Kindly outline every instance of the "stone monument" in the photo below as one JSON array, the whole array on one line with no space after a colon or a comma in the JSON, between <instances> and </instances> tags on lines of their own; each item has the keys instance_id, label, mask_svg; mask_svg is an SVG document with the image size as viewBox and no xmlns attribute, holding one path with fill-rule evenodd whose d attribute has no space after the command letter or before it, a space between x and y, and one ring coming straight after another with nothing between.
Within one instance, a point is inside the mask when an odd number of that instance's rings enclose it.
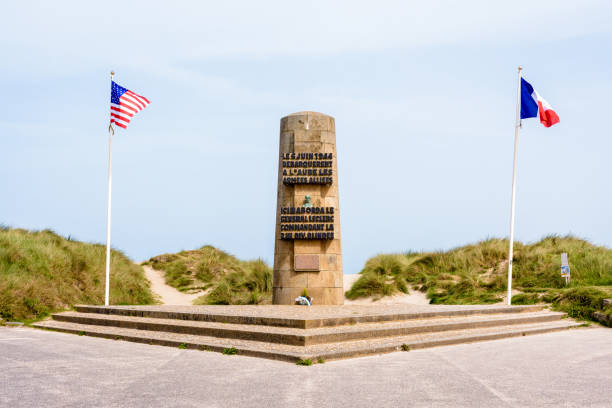
<instances>
[{"instance_id":1,"label":"stone monument","mask_svg":"<svg viewBox=\"0 0 612 408\"><path fill-rule=\"evenodd\" d=\"M318 112L298 112L280 119L279 162L273 288L273 304L294 304L296 298L306 292L313 300L313 305L342 305L344 299L341 248L335 125L334 118Z\"/></svg>"}]
</instances>

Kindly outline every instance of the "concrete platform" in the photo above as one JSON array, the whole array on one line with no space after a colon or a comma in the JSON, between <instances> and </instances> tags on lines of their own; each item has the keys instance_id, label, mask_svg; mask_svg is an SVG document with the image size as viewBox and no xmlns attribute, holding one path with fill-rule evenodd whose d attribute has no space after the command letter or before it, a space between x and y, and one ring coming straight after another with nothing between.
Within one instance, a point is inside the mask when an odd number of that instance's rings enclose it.
<instances>
[{"instance_id":1,"label":"concrete platform","mask_svg":"<svg viewBox=\"0 0 612 408\"><path fill-rule=\"evenodd\" d=\"M609 407L612 372L612 329L593 326L530 336L431 348L342 360L305 367L278 361L171 347L164 347L26 328L0 328L0 406L13 408L152 407L209 407L224 408L247 407L385 408L408 407L428 408L497 407Z\"/></svg>"},{"instance_id":2,"label":"concrete platform","mask_svg":"<svg viewBox=\"0 0 612 408\"><path fill-rule=\"evenodd\" d=\"M391 321L438 317L446 317L479 314L493 314L516 313L542 310L543 306L538 305L520 306L480 305L436 305L383 304L379 305L317 306L312 307L279 305L185 306L98 306L78 305L74 307L78 312L169 319L204 321L227 323L265 325L301 328L305 329L326 326L334 326L358 323Z\"/></svg>"},{"instance_id":3,"label":"concrete platform","mask_svg":"<svg viewBox=\"0 0 612 408\"><path fill-rule=\"evenodd\" d=\"M528 335L560 330L581 325L559 313L544 310L542 306L447 306L380 305L376 306L324 306L314 307L292 306L196 306L192 307L174 306L115 306L111 307L89 306L76 306L77 311L54 314L52 320L36 323L35 327L91 336L125 340L135 342L214 351L235 348L239 354L294 362L300 360L331 360L410 349Z\"/></svg>"}]
</instances>

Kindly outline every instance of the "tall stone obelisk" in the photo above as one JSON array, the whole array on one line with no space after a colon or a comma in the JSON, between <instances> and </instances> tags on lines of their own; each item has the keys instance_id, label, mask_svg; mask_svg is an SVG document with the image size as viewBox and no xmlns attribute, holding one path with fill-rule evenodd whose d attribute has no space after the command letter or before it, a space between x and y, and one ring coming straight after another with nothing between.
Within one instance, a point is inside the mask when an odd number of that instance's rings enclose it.
<instances>
[{"instance_id":1,"label":"tall stone obelisk","mask_svg":"<svg viewBox=\"0 0 612 408\"><path fill-rule=\"evenodd\" d=\"M318 112L298 112L281 119L280 129L279 162L273 287L273 304L295 304L295 298L301 295L305 289L315 305L342 305L344 299L340 231L340 221L335 126L334 118Z\"/></svg>"}]
</instances>

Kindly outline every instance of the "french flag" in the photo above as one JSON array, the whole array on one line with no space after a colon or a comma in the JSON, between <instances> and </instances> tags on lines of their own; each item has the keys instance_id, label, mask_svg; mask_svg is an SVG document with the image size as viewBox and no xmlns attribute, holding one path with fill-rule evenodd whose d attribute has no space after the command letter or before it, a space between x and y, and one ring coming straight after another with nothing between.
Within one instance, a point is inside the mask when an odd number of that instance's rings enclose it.
<instances>
[{"instance_id":1,"label":"french flag","mask_svg":"<svg viewBox=\"0 0 612 408\"><path fill-rule=\"evenodd\" d=\"M523 119L537 117L539 111L540 122L546 127L550 127L555 124L560 122L559 117L547 101L534 89L532 85L523 78L521 78L521 114L520 118Z\"/></svg>"}]
</instances>

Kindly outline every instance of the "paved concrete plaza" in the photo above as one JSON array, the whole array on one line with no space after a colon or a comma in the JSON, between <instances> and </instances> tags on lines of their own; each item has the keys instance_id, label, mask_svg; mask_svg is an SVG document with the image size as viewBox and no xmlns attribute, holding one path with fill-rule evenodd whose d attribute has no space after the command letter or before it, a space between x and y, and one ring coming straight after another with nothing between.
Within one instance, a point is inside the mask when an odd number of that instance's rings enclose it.
<instances>
[{"instance_id":1,"label":"paved concrete plaza","mask_svg":"<svg viewBox=\"0 0 612 408\"><path fill-rule=\"evenodd\" d=\"M306 367L263 359L139 344L23 328L0 328L0 406L5 407L265 407L539 407L612 407L612 329L598 327L575 329L553 333L337 361Z\"/></svg>"}]
</instances>

